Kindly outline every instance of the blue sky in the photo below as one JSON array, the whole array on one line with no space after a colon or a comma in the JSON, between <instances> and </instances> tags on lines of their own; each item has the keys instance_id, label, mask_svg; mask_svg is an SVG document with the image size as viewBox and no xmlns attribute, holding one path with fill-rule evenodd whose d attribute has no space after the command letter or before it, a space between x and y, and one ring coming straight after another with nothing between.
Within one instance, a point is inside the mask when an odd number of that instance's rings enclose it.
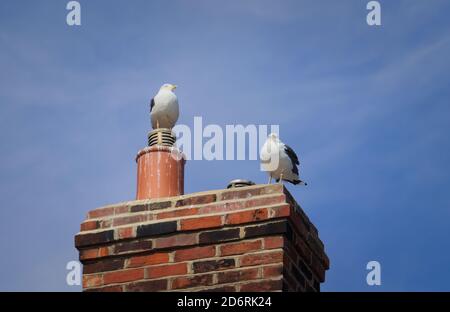
<instances>
[{"instance_id":1,"label":"blue sky","mask_svg":"<svg viewBox=\"0 0 450 312\"><path fill-rule=\"evenodd\" d=\"M296 150L302 162L301 176L310 183L308 187L287 186L318 228L332 262L323 291L416 291L449 290L450 266L450 164L450 89L450 25L448 1L391 0L382 2L382 27L369 27L366 23L366 1L280 1L258 0L234 1L82 1L82 26L66 26L66 1L8 1L0 1L0 162L0 290L46 290L79 291L79 287L65 285L66 263L77 258L73 237L88 210L104 205L133 199L135 195L135 153L146 144L149 100L163 82L176 82L181 108L179 123L192 125L194 116L202 116L205 124L279 124L281 138ZM232 178L245 178L266 184L266 175L259 171L259 161L190 161L186 167L186 193L224 188ZM382 286L369 288L366 283L366 263L371 260L380 261L382 270Z\"/></svg>"}]
</instances>

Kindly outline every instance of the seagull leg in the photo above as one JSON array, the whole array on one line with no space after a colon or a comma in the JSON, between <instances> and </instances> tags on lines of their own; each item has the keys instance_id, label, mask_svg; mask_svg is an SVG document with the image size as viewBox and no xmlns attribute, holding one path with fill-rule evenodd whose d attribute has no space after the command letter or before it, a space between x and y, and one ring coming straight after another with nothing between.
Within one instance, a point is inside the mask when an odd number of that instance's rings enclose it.
<instances>
[{"instance_id":1,"label":"seagull leg","mask_svg":"<svg viewBox=\"0 0 450 312\"><path fill-rule=\"evenodd\" d=\"M159 129L159 120L156 120L156 125L157 127L155 128Z\"/></svg>"},{"instance_id":2,"label":"seagull leg","mask_svg":"<svg viewBox=\"0 0 450 312\"><path fill-rule=\"evenodd\" d=\"M283 173L280 174L279 183L282 184L283 177Z\"/></svg>"},{"instance_id":3,"label":"seagull leg","mask_svg":"<svg viewBox=\"0 0 450 312\"><path fill-rule=\"evenodd\" d=\"M270 176L269 174L269 179L268 184L271 184L272 178L271 174Z\"/></svg>"}]
</instances>

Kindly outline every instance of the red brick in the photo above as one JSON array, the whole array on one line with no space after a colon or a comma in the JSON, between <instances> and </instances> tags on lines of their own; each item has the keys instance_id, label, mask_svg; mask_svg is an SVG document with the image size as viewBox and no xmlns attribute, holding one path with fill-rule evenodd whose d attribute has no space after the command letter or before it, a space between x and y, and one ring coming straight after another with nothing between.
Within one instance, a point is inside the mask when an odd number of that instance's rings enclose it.
<instances>
[{"instance_id":1,"label":"red brick","mask_svg":"<svg viewBox=\"0 0 450 312\"><path fill-rule=\"evenodd\" d=\"M292 214L291 217L293 222L292 223L302 238L307 239L309 233L304 222L303 223L301 216L300 218L299 214L295 213L296 214Z\"/></svg>"},{"instance_id":2,"label":"red brick","mask_svg":"<svg viewBox=\"0 0 450 312\"><path fill-rule=\"evenodd\" d=\"M107 247L100 247L98 250L98 257L105 257L109 255L109 248Z\"/></svg>"},{"instance_id":3,"label":"red brick","mask_svg":"<svg viewBox=\"0 0 450 312\"><path fill-rule=\"evenodd\" d=\"M234 213L228 214L226 217L226 224L237 224L248 223L267 219L268 217L268 211L265 207L261 209L252 210L246 211L242 211Z\"/></svg>"},{"instance_id":4,"label":"red brick","mask_svg":"<svg viewBox=\"0 0 450 312\"><path fill-rule=\"evenodd\" d=\"M232 271L227 271L218 273L218 283L230 283L234 282L250 280L257 279L259 276L259 269L257 268L251 268L253 269L248 269Z\"/></svg>"},{"instance_id":5,"label":"red brick","mask_svg":"<svg viewBox=\"0 0 450 312\"><path fill-rule=\"evenodd\" d=\"M212 260L202 261L196 262L192 265L194 273L203 273L213 271L223 270L231 268L234 268L236 264L234 259L219 259L217 260Z\"/></svg>"},{"instance_id":6,"label":"red brick","mask_svg":"<svg viewBox=\"0 0 450 312\"><path fill-rule=\"evenodd\" d=\"M144 277L144 269L132 269L128 270L124 270L106 273L105 272L103 278L104 280L104 284L120 283L133 281L143 279Z\"/></svg>"},{"instance_id":7,"label":"red brick","mask_svg":"<svg viewBox=\"0 0 450 312\"><path fill-rule=\"evenodd\" d=\"M124 264L124 259L113 259L115 258L110 259L106 258L106 259L97 260L96 262L84 264L83 267L83 274L89 274L94 273L111 271L118 270L122 269Z\"/></svg>"},{"instance_id":8,"label":"red brick","mask_svg":"<svg viewBox=\"0 0 450 312\"><path fill-rule=\"evenodd\" d=\"M231 202L219 203L199 208L198 212L199 214L216 213L231 211L254 207L271 205L284 202L285 196L283 195L277 195L275 196L267 197Z\"/></svg>"},{"instance_id":9,"label":"red brick","mask_svg":"<svg viewBox=\"0 0 450 312\"><path fill-rule=\"evenodd\" d=\"M172 202L170 201L156 201L158 202L153 202L148 204L148 210L155 210L168 208L172 206Z\"/></svg>"},{"instance_id":10,"label":"red brick","mask_svg":"<svg viewBox=\"0 0 450 312\"><path fill-rule=\"evenodd\" d=\"M314 252L318 255L320 256L321 255L324 253L324 246L320 239L317 237L316 237L310 233L309 233L307 237L307 242L308 244L312 250Z\"/></svg>"},{"instance_id":11,"label":"red brick","mask_svg":"<svg viewBox=\"0 0 450 312\"><path fill-rule=\"evenodd\" d=\"M168 285L168 280L166 279L162 279L160 280L152 280L139 282L131 283L126 285L126 291L131 292L153 292L157 291L166 290Z\"/></svg>"},{"instance_id":12,"label":"red brick","mask_svg":"<svg viewBox=\"0 0 450 312\"><path fill-rule=\"evenodd\" d=\"M109 255L108 247L99 247L101 248L84 249L80 250L79 256L80 258L80 260L88 260L97 258L104 257Z\"/></svg>"},{"instance_id":13,"label":"red brick","mask_svg":"<svg viewBox=\"0 0 450 312\"><path fill-rule=\"evenodd\" d=\"M76 235L75 238L75 247L79 248L88 246L93 245L108 243L114 240L114 231L112 230L106 230L108 231L94 232L95 233L89 232L80 232L82 233Z\"/></svg>"},{"instance_id":14,"label":"red brick","mask_svg":"<svg viewBox=\"0 0 450 312\"><path fill-rule=\"evenodd\" d=\"M248 266L264 264L274 263L283 261L283 253L280 251L276 251L278 252L274 252L266 253L267 252L262 253L245 255L240 258L240 263L241 267Z\"/></svg>"},{"instance_id":15,"label":"red brick","mask_svg":"<svg viewBox=\"0 0 450 312\"><path fill-rule=\"evenodd\" d=\"M114 212L115 215L127 213L129 212L129 207L125 205L123 206L121 206L115 207Z\"/></svg>"},{"instance_id":16,"label":"red brick","mask_svg":"<svg viewBox=\"0 0 450 312\"><path fill-rule=\"evenodd\" d=\"M176 201L175 207L185 206L196 205L211 203L216 201L216 194L206 194L208 195L203 195L190 197L180 200Z\"/></svg>"},{"instance_id":17,"label":"red brick","mask_svg":"<svg viewBox=\"0 0 450 312\"><path fill-rule=\"evenodd\" d=\"M291 260L287 254L286 252L283 256L283 265L288 271L291 267Z\"/></svg>"},{"instance_id":18,"label":"red brick","mask_svg":"<svg viewBox=\"0 0 450 312\"><path fill-rule=\"evenodd\" d=\"M122 292L123 290L122 285L113 285L115 286L110 286L99 288L92 288L84 290L84 291L89 292Z\"/></svg>"},{"instance_id":19,"label":"red brick","mask_svg":"<svg viewBox=\"0 0 450 312\"><path fill-rule=\"evenodd\" d=\"M242 201L238 201L240 202L233 202L219 203L202 207L198 209L198 214L202 214L217 213L230 211L237 210L245 208L244 202Z\"/></svg>"},{"instance_id":20,"label":"red brick","mask_svg":"<svg viewBox=\"0 0 450 312\"><path fill-rule=\"evenodd\" d=\"M172 289L179 289L192 287L203 286L212 285L213 283L212 274L207 274L209 275L199 275L188 277L183 277L175 278L172 282Z\"/></svg>"},{"instance_id":21,"label":"red brick","mask_svg":"<svg viewBox=\"0 0 450 312\"><path fill-rule=\"evenodd\" d=\"M181 209L170 211L158 213L155 218L157 219L174 218L198 214L198 208L188 208L186 209Z\"/></svg>"},{"instance_id":22,"label":"red brick","mask_svg":"<svg viewBox=\"0 0 450 312\"><path fill-rule=\"evenodd\" d=\"M158 201L160 202L155 202L144 204L138 204L130 207L130 212L139 212L144 211L157 210L171 207L172 206L172 202L170 201L164 201L162 202Z\"/></svg>"},{"instance_id":23,"label":"red brick","mask_svg":"<svg viewBox=\"0 0 450 312\"><path fill-rule=\"evenodd\" d=\"M227 191L223 193L222 194L222 200L242 199L249 198L251 197L260 195L264 187L259 187L261 188L245 189L240 189L242 190L236 189L231 191Z\"/></svg>"},{"instance_id":24,"label":"red brick","mask_svg":"<svg viewBox=\"0 0 450 312\"><path fill-rule=\"evenodd\" d=\"M202 259L211 257L215 256L215 246L206 246L204 247L199 247L187 249L184 249L175 251L174 259L176 262L181 261L191 260L198 259L202 258Z\"/></svg>"},{"instance_id":25,"label":"red brick","mask_svg":"<svg viewBox=\"0 0 450 312\"><path fill-rule=\"evenodd\" d=\"M245 202L245 207L247 208L254 207L271 205L281 203L285 203L285 195L275 195L273 196L265 197L261 198L257 198L251 199Z\"/></svg>"},{"instance_id":26,"label":"red brick","mask_svg":"<svg viewBox=\"0 0 450 312\"><path fill-rule=\"evenodd\" d=\"M304 288L306 283L306 280L304 276L297 267L296 267L292 265L291 268L290 272L295 279L295 281L296 281L294 285L298 287Z\"/></svg>"},{"instance_id":27,"label":"red brick","mask_svg":"<svg viewBox=\"0 0 450 312\"><path fill-rule=\"evenodd\" d=\"M317 257L314 255L313 254L312 260L311 267L314 272L318 278L318 279L320 282L324 282L325 280L325 269L322 264L318 257Z\"/></svg>"},{"instance_id":28,"label":"red brick","mask_svg":"<svg viewBox=\"0 0 450 312\"><path fill-rule=\"evenodd\" d=\"M139 240L135 241L129 241L121 243L118 243L114 245L114 252L115 254L119 254L128 252L133 251L148 251L152 249L153 244L151 240Z\"/></svg>"},{"instance_id":29,"label":"red brick","mask_svg":"<svg viewBox=\"0 0 450 312\"><path fill-rule=\"evenodd\" d=\"M92 275L83 275L83 288L89 288L101 286L103 283L103 279L101 274L96 274Z\"/></svg>"},{"instance_id":30,"label":"red brick","mask_svg":"<svg viewBox=\"0 0 450 312\"><path fill-rule=\"evenodd\" d=\"M197 237L195 233L193 234L180 234L162 238L157 238L155 241L155 248L163 248L179 246L193 245L197 243Z\"/></svg>"},{"instance_id":31,"label":"red brick","mask_svg":"<svg viewBox=\"0 0 450 312\"><path fill-rule=\"evenodd\" d=\"M121 228L117 229L118 233L119 240L120 239L125 239L134 237L133 228L134 227L128 227L124 228Z\"/></svg>"},{"instance_id":32,"label":"red brick","mask_svg":"<svg viewBox=\"0 0 450 312\"><path fill-rule=\"evenodd\" d=\"M282 290L282 281L280 280L270 280L268 281L261 281L249 283L241 286L240 291L243 292L262 292L269 291Z\"/></svg>"},{"instance_id":33,"label":"red brick","mask_svg":"<svg viewBox=\"0 0 450 312\"><path fill-rule=\"evenodd\" d=\"M273 212L273 217L276 218L281 217L285 217L289 216L291 211L291 207L288 205L282 205L284 206L276 207L271 208Z\"/></svg>"},{"instance_id":34,"label":"red brick","mask_svg":"<svg viewBox=\"0 0 450 312\"><path fill-rule=\"evenodd\" d=\"M115 286L111 286L105 287L101 289L103 293L104 292L123 292L123 289L121 285L117 285Z\"/></svg>"},{"instance_id":35,"label":"red brick","mask_svg":"<svg viewBox=\"0 0 450 312\"><path fill-rule=\"evenodd\" d=\"M129 216L117 218L116 217L113 221L113 226L118 226L135 223L147 221L146 215L132 215L134 216Z\"/></svg>"},{"instance_id":36,"label":"red brick","mask_svg":"<svg viewBox=\"0 0 450 312\"><path fill-rule=\"evenodd\" d=\"M98 228L99 226L99 222L95 220L90 220L92 221L86 221L82 223L81 223L80 227L80 231L85 231L94 230Z\"/></svg>"},{"instance_id":37,"label":"red brick","mask_svg":"<svg viewBox=\"0 0 450 312\"><path fill-rule=\"evenodd\" d=\"M240 238L240 229L238 228L231 228L225 229L221 228L216 230L210 231L205 231L199 234L199 243L202 244L216 244L221 241L224 241L236 239Z\"/></svg>"},{"instance_id":38,"label":"red brick","mask_svg":"<svg viewBox=\"0 0 450 312\"><path fill-rule=\"evenodd\" d=\"M94 248L92 249L86 249L80 250L79 256L80 260L84 260L93 259L98 257L98 248Z\"/></svg>"},{"instance_id":39,"label":"red brick","mask_svg":"<svg viewBox=\"0 0 450 312\"><path fill-rule=\"evenodd\" d=\"M178 264L165 265L148 267L147 270L147 278L154 279L166 276L182 275L187 274L187 264L185 263L180 263Z\"/></svg>"},{"instance_id":40,"label":"red brick","mask_svg":"<svg viewBox=\"0 0 450 312\"><path fill-rule=\"evenodd\" d=\"M301 238L297 236L296 235L295 244L295 249L300 257L308 264L311 264L312 253L308 246L306 245L305 241Z\"/></svg>"},{"instance_id":41,"label":"red brick","mask_svg":"<svg viewBox=\"0 0 450 312\"><path fill-rule=\"evenodd\" d=\"M266 236L274 236L280 234L292 235L292 228L287 219L282 220L278 219L278 221L268 223L270 222L259 223L254 225L250 225L245 227L245 237L248 238Z\"/></svg>"},{"instance_id":42,"label":"red brick","mask_svg":"<svg viewBox=\"0 0 450 312\"><path fill-rule=\"evenodd\" d=\"M236 286L232 285L225 285L227 286L223 286L210 288L207 287L199 291L202 292L236 292Z\"/></svg>"},{"instance_id":43,"label":"red brick","mask_svg":"<svg viewBox=\"0 0 450 312\"><path fill-rule=\"evenodd\" d=\"M211 228L218 227L222 225L222 221L221 216L208 216L206 217L194 218L181 220L180 222L181 230L190 230Z\"/></svg>"},{"instance_id":44,"label":"red brick","mask_svg":"<svg viewBox=\"0 0 450 312\"><path fill-rule=\"evenodd\" d=\"M268 237L264 238L264 249L268 249L281 248L284 246L284 240L283 236L271 236L273 237Z\"/></svg>"},{"instance_id":45,"label":"red brick","mask_svg":"<svg viewBox=\"0 0 450 312\"><path fill-rule=\"evenodd\" d=\"M130 212L133 213L137 212L148 211L149 209L149 205L147 204L136 204L138 205L134 205L130 206Z\"/></svg>"},{"instance_id":46,"label":"red brick","mask_svg":"<svg viewBox=\"0 0 450 312\"><path fill-rule=\"evenodd\" d=\"M266 195L271 194L282 193L284 194L286 189L285 188L283 184L273 184L264 186L261 191L261 195L265 194Z\"/></svg>"},{"instance_id":47,"label":"red brick","mask_svg":"<svg viewBox=\"0 0 450 312\"><path fill-rule=\"evenodd\" d=\"M127 267L129 268L136 267L140 267L144 266L157 264L166 263L169 261L169 254L167 253L154 253L154 254L142 256L134 257L130 258L128 261Z\"/></svg>"},{"instance_id":48,"label":"red brick","mask_svg":"<svg viewBox=\"0 0 450 312\"><path fill-rule=\"evenodd\" d=\"M114 215L114 207L108 207L106 208L102 208L93 210L88 213L88 218L98 218L106 216Z\"/></svg>"},{"instance_id":49,"label":"red brick","mask_svg":"<svg viewBox=\"0 0 450 312\"><path fill-rule=\"evenodd\" d=\"M283 275L283 281L286 285L287 284L288 291L296 291L296 287L299 286L295 279L293 278L289 272L285 272Z\"/></svg>"},{"instance_id":50,"label":"red brick","mask_svg":"<svg viewBox=\"0 0 450 312\"><path fill-rule=\"evenodd\" d=\"M263 278L266 278L277 277L281 275L282 275L283 267L282 265L276 265L274 266L267 266L262 268L263 274Z\"/></svg>"},{"instance_id":51,"label":"red brick","mask_svg":"<svg viewBox=\"0 0 450 312\"><path fill-rule=\"evenodd\" d=\"M175 233L177 230L178 222L175 220L170 221L153 223L151 223L141 224L136 227L136 237L144 237L160 235Z\"/></svg>"},{"instance_id":52,"label":"red brick","mask_svg":"<svg viewBox=\"0 0 450 312\"><path fill-rule=\"evenodd\" d=\"M295 264L298 260L298 253L296 253L294 247L293 249L291 244L287 245L290 247L286 248L285 247L285 252L284 256L285 256L289 257Z\"/></svg>"},{"instance_id":53,"label":"red brick","mask_svg":"<svg viewBox=\"0 0 450 312\"><path fill-rule=\"evenodd\" d=\"M241 254L252 251L260 250L262 246L261 240L256 240L258 241L249 241L234 243L224 245L220 246L221 255L224 256L232 255Z\"/></svg>"}]
</instances>

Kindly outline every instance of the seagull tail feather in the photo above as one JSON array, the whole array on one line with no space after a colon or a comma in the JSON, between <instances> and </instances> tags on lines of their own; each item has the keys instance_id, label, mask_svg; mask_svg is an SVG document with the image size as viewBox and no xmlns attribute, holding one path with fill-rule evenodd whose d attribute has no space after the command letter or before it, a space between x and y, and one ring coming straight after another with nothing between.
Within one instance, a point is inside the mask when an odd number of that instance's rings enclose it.
<instances>
[{"instance_id":1,"label":"seagull tail feather","mask_svg":"<svg viewBox=\"0 0 450 312\"><path fill-rule=\"evenodd\" d=\"M301 180L295 180L291 182L295 185L301 184L300 185L308 186L306 185L309 185L305 182Z\"/></svg>"}]
</instances>

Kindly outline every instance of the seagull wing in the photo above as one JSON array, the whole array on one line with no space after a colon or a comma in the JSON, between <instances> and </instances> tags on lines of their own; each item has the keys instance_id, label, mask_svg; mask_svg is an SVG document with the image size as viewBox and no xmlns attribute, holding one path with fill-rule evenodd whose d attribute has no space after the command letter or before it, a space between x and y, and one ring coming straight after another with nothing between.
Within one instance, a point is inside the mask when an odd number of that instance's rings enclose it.
<instances>
[{"instance_id":1,"label":"seagull wing","mask_svg":"<svg viewBox=\"0 0 450 312\"><path fill-rule=\"evenodd\" d=\"M151 100L150 109L150 113L155 105L155 102L153 97Z\"/></svg>"},{"instance_id":2,"label":"seagull wing","mask_svg":"<svg viewBox=\"0 0 450 312\"><path fill-rule=\"evenodd\" d=\"M294 164L299 165L299 161L298 157L295 152L292 148L285 144L283 145L285 145L285 149L284 149L287 154Z\"/></svg>"},{"instance_id":3,"label":"seagull wing","mask_svg":"<svg viewBox=\"0 0 450 312\"><path fill-rule=\"evenodd\" d=\"M297 165L299 165L299 161L297 156L293 149L289 147L289 146L285 144L284 150L290 159L292 163L292 172L298 176L299 174L298 168Z\"/></svg>"}]
</instances>

